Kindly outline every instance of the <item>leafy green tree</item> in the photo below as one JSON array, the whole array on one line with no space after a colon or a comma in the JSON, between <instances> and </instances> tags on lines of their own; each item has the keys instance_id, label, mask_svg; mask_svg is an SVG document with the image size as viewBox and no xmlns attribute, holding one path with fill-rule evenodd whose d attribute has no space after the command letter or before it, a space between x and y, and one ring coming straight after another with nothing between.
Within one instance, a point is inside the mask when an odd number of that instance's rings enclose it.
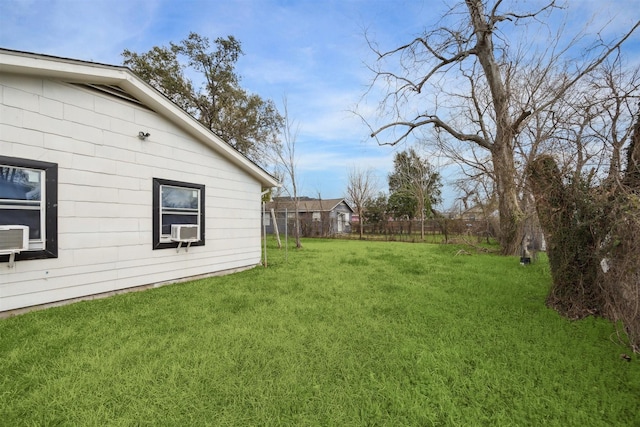
<instances>
[{"instance_id":1,"label":"leafy green tree","mask_svg":"<svg viewBox=\"0 0 640 427\"><path fill-rule=\"evenodd\" d=\"M377 228L379 228L388 218L388 200L386 194L381 192L377 196L367 199L364 205L365 206L363 215L366 223L370 224Z\"/></svg>"},{"instance_id":2,"label":"leafy green tree","mask_svg":"<svg viewBox=\"0 0 640 427\"><path fill-rule=\"evenodd\" d=\"M424 238L424 222L426 218L432 216L433 206L441 201L441 178L439 173L433 169L428 160L418 155L414 149L410 149L397 153L394 158L394 168L388 179L390 196L389 197L389 208L396 217L405 217L409 219L419 218L421 222L421 237Z\"/></svg>"},{"instance_id":3,"label":"leafy green tree","mask_svg":"<svg viewBox=\"0 0 640 427\"><path fill-rule=\"evenodd\" d=\"M235 66L239 56L243 54L240 42L232 36L216 39L212 42L207 38L191 32L187 38L176 44L171 42L169 46L157 46L145 53L139 54L125 49L122 54L124 58L123 64L129 67L144 80L161 92L177 105L193 116L216 135L247 156L258 163L263 163L263 154L277 138L283 123L283 119L272 101L262 99L259 95L249 93L240 86L240 78L236 72ZM197 76L201 81L193 81L189 76Z\"/></svg>"},{"instance_id":4,"label":"leafy green tree","mask_svg":"<svg viewBox=\"0 0 640 427\"><path fill-rule=\"evenodd\" d=\"M414 218L417 211L417 203L414 197L406 192L399 191L391 193L388 199L388 209L395 219L405 219L409 220Z\"/></svg>"}]
</instances>

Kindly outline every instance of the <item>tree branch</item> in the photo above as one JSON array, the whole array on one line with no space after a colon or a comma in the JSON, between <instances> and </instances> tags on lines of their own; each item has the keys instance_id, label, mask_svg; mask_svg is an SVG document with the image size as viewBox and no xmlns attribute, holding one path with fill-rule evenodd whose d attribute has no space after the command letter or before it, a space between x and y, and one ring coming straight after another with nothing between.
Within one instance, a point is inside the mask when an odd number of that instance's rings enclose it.
<instances>
[{"instance_id":1,"label":"tree branch","mask_svg":"<svg viewBox=\"0 0 640 427\"><path fill-rule=\"evenodd\" d=\"M419 116L413 121L399 121L387 124L381 127L372 133L371 137L376 139L379 145L395 145L403 140L417 128L425 125L432 124L438 129L441 129L445 131L453 137L461 141L471 141L489 150L491 149L492 144L476 134L466 134L458 131L448 124L436 116L423 116ZM388 143L381 143L377 137L380 133L386 130L398 126L405 127L406 131L398 138L392 142ZM420 120L421 117L425 119Z\"/></svg>"},{"instance_id":2,"label":"tree branch","mask_svg":"<svg viewBox=\"0 0 640 427\"><path fill-rule=\"evenodd\" d=\"M640 20L635 23L635 25L617 42L611 46L594 61L590 63L587 67L580 71L575 75L555 90L555 95L532 111L531 115L535 115L547 109L565 95L567 91L585 76L592 72L608 58L610 54L619 49L624 42L640 27Z\"/></svg>"}]
</instances>

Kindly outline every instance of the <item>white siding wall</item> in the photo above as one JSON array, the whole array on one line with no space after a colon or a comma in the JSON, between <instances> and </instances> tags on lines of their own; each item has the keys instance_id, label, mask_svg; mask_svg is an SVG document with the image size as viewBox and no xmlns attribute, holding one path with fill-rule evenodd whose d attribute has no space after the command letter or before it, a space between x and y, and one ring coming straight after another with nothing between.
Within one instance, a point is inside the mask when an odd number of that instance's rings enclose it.
<instances>
[{"instance_id":1,"label":"white siding wall","mask_svg":"<svg viewBox=\"0 0 640 427\"><path fill-rule=\"evenodd\" d=\"M260 262L260 183L178 128L153 112L124 101L60 82L0 74L0 153L6 156L58 163L58 259L17 261L11 270L6 263L0 263L0 311L7 310L188 277L255 265ZM152 178L175 180L205 185L206 244L176 253L175 249L152 250ZM144 142L137 137L139 130L152 135Z\"/></svg>"}]
</instances>

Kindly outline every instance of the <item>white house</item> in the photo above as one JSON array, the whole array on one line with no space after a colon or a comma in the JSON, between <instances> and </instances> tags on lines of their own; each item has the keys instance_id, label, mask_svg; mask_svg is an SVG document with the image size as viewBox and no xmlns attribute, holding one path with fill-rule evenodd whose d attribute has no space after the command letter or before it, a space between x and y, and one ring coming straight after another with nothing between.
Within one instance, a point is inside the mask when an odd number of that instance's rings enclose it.
<instances>
[{"instance_id":1,"label":"white house","mask_svg":"<svg viewBox=\"0 0 640 427\"><path fill-rule=\"evenodd\" d=\"M278 185L274 178L212 133L193 118L131 72L128 68L0 49L0 316L18 312L25 308L103 295L249 268L260 263L261 190ZM28 226L28 247L16 253L11 238L23 232L16 226ZM173 227L195 241L182 243L171 232L173 224L188 224L192 227Z\"/></svg>"}]
</instances>

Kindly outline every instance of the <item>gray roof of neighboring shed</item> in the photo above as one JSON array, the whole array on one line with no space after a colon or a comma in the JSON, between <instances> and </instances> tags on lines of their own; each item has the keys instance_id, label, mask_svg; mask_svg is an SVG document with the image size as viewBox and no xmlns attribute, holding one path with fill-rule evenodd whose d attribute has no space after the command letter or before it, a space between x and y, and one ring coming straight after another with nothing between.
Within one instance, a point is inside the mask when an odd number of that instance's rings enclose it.
<instances>
[{"instance_id":1,"label":"gray roof of neighboring shed","mask_svg":"<svg viewBox=\"0 0 640 427\"><path fill-rule=\"evenodd\" d=\"M313 199L303 198L299 200L299 207L298 205L299 212L313 212L332 211L335 207L344 202L347 207L353 212L353 210L349 205L344 198L334 199ZM294 201L289 198L280 198L268 203L267 206L267 210L272 208L278 211L283 211L286 209L289 211L293 211L295 207Z\"/></svg>"}]
</instances>

